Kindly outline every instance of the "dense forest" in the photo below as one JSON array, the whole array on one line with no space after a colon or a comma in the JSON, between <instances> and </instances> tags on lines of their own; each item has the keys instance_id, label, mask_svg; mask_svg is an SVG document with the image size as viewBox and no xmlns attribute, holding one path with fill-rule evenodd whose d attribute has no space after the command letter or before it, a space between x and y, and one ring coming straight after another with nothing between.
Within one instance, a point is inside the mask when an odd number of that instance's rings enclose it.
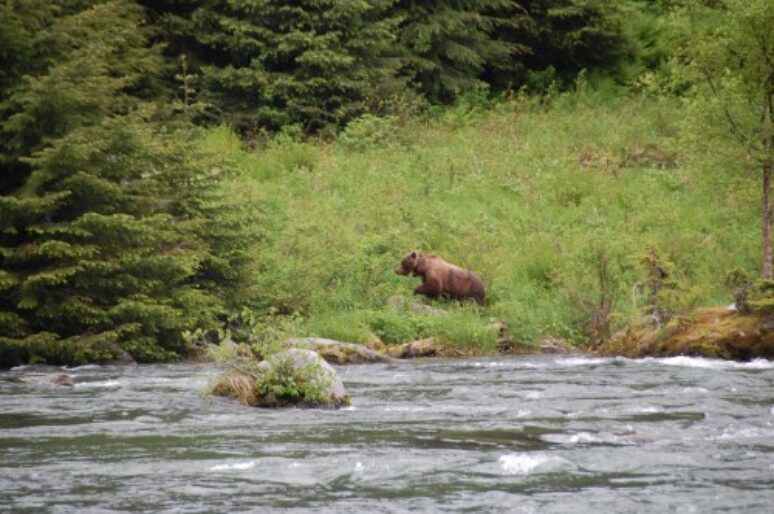
<instances>
[{"instance_id":1,"label":"dense forest","mask_svg":"<svg viewBox=\"0 0 774 514\"><path fill-rule=\"evenodd\" d=\"M428 2L401 0L140 0L2 0L0 12L0 364L107 362L127 355L140 363L185 357L196 346L230 338L259 348L289 335L314 335L350 341L396 343L429 336L484 352L497 348L496 320L508 323L516 344L528 346L550 336L581 344L600 341L643 313L662 320L699 305L730 304L740 294L753 300L755 279L772 279L770 183L774 158L774 3L767 0L464 0ZM411 297L412 281L392 273L399 259L411 249L438 253L481 274L489 290L487 306L435 302L421 310Z\"/></svg>"}]
</instances>

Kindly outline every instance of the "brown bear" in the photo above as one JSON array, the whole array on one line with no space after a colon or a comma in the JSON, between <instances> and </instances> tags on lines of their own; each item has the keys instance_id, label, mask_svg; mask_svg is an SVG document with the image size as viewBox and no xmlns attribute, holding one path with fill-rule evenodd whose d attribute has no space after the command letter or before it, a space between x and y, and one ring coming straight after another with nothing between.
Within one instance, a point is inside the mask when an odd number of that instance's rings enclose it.
<instances>
[{"instance_id":1,"label":"brown bear","mask_svg":"<svg viewBox=\"0 0 774 514\"><path fill-rule=\"evenodd\" d=\"M480 304L484 304L485 294L485 288L481 279L472 272L449 263L436 255L426 255L415 252L409 252L403 259L395 270L396 274L418 276L422 277L422 284L414 290L414 294L422 294L432 298L442 296L458 300L474 299Z\"/></svg>"}]
</instances>

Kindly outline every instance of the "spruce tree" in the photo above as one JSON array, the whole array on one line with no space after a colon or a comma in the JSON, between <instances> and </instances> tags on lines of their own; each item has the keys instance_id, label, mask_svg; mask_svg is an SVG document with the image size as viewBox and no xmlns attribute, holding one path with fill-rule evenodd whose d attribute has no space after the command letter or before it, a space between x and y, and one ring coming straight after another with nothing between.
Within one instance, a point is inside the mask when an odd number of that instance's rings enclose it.
<instances>
[{"instance_id":1,"label":"spruce tree","mask_svg":"<svg viewBox=\"0 0 774 514\"><path fill-rule=\"evenodd\" d=\"M394 77L398 63L393 42L395 37L394 21L384 16L383 2L372 0L306 0L290 3L278 0L244 1L210 0L191 10L190 2L172 5L167 2L153 6L158 24L174 51L191 53L191 63L199 65L202 77L201 98L213 107L219 117L245 132L265 128L274 129L297 123L305 133L311 133L328 126L340 125L385 101L399 90L399 84Z\"/></svg>"},{"instance_id":2,"label":"spruce tree","mask_svg":"<svg viewBox=\"0 0 774 514\"><path fill-rule=\"evenodd\" d=\"M159 49L148 46L141 11L132 1L75 2L61 0L37 31L28 31L26 45L36 57L20 64L22 68L2 91L2 172L13 177L0 191L0 327L0 366L24 362L76 363L111 360L126 351L140 361L171 359L187 350L181 332L211 327L224 312L224 301L218 291L203 287L206 278L229 273L230 260L217 266L215 237L204 237L215 225L205 216L218 175L194 164L182 136L159 121L157 110L149 100L155 95L156 78L162 65ZM31 14L16 9L19 20Z\"/></svg>"},{"instance_id":3,"label":"spruce tree","mask_svg":"<svg viewBox=\"0 0 774 514\"><path fill-rule=\"evenodd\" d=\"M508 0L447 0L436 2L425 2L413 0L400 0L393 6L393 12L401 21L399 29L399 40L403 53L403 71L432 102L448 102L453 100L459 95L483 86L482 73L488 64L497 63L510 59L519 49L507 41L492 37L495 29L507 20L503 15L515 7L515 2Z\"/></svg>"},{"instance_id":4,"label":"spruce tree","mask_svg":"<svg viewBox=\"0 0 774 514\"><path fill-rule=\"evenodd\" d=\"M501 86L520 86L525 82L527 71L554 70L558 78L570 82L582 69L613 69L633 51L621 24L618 4L611 0L519 0L518 5L503 13L508 22L499 24L495 37L508 42L523 50L519 58L509 63L500 62L489 71L490 80Z\"/></svg>"}]
</instances>

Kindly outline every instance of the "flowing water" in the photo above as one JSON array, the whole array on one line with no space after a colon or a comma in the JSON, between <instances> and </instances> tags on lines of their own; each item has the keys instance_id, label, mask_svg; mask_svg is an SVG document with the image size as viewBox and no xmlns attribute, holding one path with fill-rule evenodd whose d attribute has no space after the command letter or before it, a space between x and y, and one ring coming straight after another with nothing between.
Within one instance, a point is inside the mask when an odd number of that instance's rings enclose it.
<instances>
[{"instance_id":1,"label":"flowing water","mask_svg":"<svg viewBox=\"0 0 774 514\"><path fill-rule=\"evenodd\" d=\"M354 404L341 411L290 409L272 411L249 408L202 393L222 372L212 365L90 366L60 370L73 378L73 388L12 382L15 377L42 374L40 368L24 367L0 373L0 510L18 512L446 512L450 511L550 513L663 512L774 513L774 362L737 363L690 358L632 360L581 356L532 356L465 360L424 360L338 368Z\"/></svg>"}]
</instances>

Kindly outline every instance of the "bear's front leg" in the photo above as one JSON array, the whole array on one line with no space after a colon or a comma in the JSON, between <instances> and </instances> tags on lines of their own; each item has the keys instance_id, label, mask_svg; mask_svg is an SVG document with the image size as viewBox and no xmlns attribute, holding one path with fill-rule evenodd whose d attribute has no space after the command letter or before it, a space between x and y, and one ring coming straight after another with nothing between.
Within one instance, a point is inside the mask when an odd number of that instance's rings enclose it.
<instances>
[{"instance_id":1,"label":"bear's front leg","mask_svg":"<svg viewBox=\"0 0 774 514\"><path fill-rule=\"evenodd\" d=\"M426 281L414 290L414 294L419 295L425 295L431 298L438 297L441 293L441 289L440 284L435 281Z\"/></svg>"}]
</instances>

